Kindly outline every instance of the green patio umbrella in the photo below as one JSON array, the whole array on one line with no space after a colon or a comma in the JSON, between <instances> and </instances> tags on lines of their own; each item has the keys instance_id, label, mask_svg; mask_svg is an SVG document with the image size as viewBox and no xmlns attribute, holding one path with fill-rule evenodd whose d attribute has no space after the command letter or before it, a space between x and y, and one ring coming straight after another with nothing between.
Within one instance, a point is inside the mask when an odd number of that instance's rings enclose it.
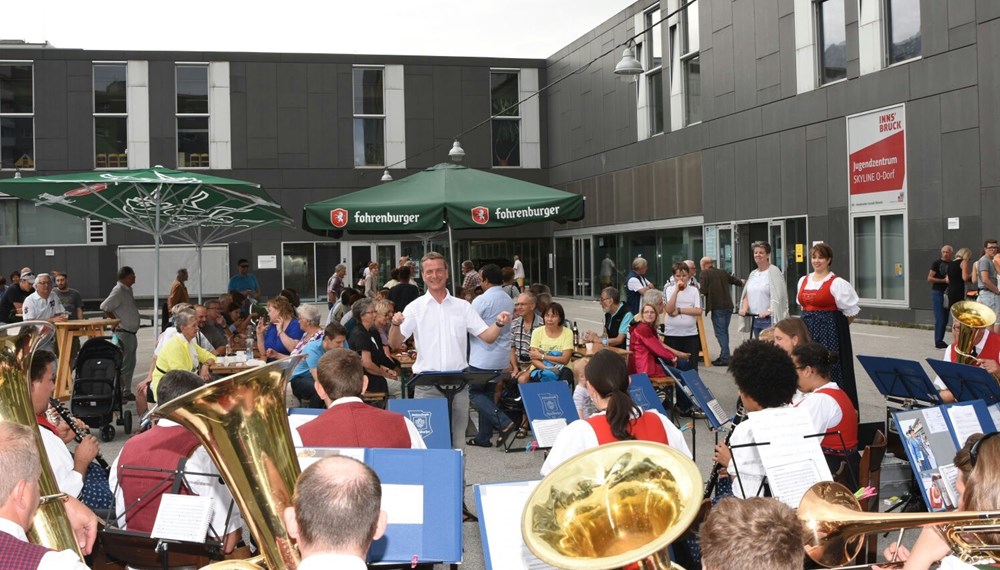
<instances>
[{"instance_id":1,"label":"green patio umbrella","mask_svg":"<svg viewBox=\"0 0 1000 570\"><path fill-rule=\"evenodd\" d=\"M307 230L322 234L345 232L365 234L434 232L447 229L451 243L451 229L502 228L542 221L574 221L582 219L584 214L584 201L582 196L519 180L450 163L442 163L402 179L320 202L304 206L304 224Z\"/></svg>"},{"instance_id":2,"label":"green patio umbrella","mask_svg":"<svg viewBox=\"0 0 1000 570\"><path fill-rule=\"evenodd\" d=\"M121 225L152 236L156 253L156 269L154 275L154 327L158 327L158 307L159 249L165 238L175 237L196 245L198 252L200 281L201 249L204 244L214 240L226 238L260 227L281 225L295 227L292 218L256 183L213 176L197 172L171 170L157 166L151 169L98 171L0 180L0 192L73 215Z\"/></svg>"}]
</instances>

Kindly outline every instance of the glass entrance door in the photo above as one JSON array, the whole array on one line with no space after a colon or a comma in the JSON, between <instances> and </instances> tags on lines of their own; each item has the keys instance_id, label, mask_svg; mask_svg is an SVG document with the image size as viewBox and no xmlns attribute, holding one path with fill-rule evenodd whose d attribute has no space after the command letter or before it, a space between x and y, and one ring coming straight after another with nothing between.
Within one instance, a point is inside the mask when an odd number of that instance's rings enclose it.
<instances>
[{"instance_id":1,"label":"glass entrance door","mask_svg":"<svg viewBox=\"0 0 1000 570\"><path fill-rule=\"evenodd\" d=\"M784 221L771 221L769 228L769 242L772 248L772 253L771 260L776 265L784 272L788 266L787 259L786 250L784 246L785 241L784 236Z\"/></svg>"},{"instance_id":2,"label":"glass entrance door","mask_svg":"<svg viewBox=\"0 0 1000 570\"><path fill-rule=\"evenodd\" d=\"M594 274L593 269L592 246L592 239L590 236L573 238L574 262L574 288L573 295L577 297L593 297Z\"/></svg>"},{"instance_id":3,"label":"glass entrance door","mask_svg":"<svg viewBox=\"0 0 1000 570\"><path fill-rule=\"evenodd\" d=\"M364 276L364 272L370 262L374 261L379 264L378 282L380 286L390 280L390 273L397 265L400 254L400 242L341 242L341 249L344 256L342 261L347 267L347 283L354 287Z\"/></svg>"}]
</instances>

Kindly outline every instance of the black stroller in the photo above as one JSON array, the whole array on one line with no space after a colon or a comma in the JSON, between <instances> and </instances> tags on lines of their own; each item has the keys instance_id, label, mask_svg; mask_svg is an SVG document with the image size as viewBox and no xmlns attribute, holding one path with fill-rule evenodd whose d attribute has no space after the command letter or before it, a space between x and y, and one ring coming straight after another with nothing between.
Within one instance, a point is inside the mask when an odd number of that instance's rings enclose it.
<instances>
[{"instance_id":1,"label":"black stroller","mask_svg":"<svg viewBox=\"0 0 1000 570\"><path fill-rule=\"evenodd\" d=\"M116 412L118 416L117 424L123 426L126 434L132 433L132 411L123 411L120 386L123 355L121 349L107 338L100 337L88 339L81 348L78 354L74 371L74 381L70 405L71 413L92 427L100 427L100 437L105 443L114 440L116 430L113 424Z\"/></svg>"}]
</instances>

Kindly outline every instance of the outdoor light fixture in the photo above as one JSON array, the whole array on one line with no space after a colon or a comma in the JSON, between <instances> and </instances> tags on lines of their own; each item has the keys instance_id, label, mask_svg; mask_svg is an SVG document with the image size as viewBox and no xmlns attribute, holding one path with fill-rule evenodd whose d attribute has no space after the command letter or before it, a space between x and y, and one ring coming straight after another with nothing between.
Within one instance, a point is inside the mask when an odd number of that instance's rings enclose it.
<instances>
[{"instance_id":1,"label":"outdoor light fixture","mask_svg":"<svg viewBox=\"0 0 1000 570\"><path fill-rule=\"evenodd\" d=\"M460 145L459 141L456 139L453 144L452 148L448 154L451 159L456 162L461 162L465 156L465 152Z\"/></svg>"},{"instance_id":2,"label":"outdoor light fixture","mask_svg":"<svg viewBox=\"0 0 1000 570\"><path fill-rule=\"evenodd\" d=\"M383 174L380 180L382 182L389 182L393 181L393 179L388 170L389 169L385 169Z\"/></svg>"},{"instance_id":3,"label":"outdoor light fixture","mask_svg":"<svg viewBox=\"0 0 1000 570\"><path fill-rule=\"evenodd\" d=\"M19 179L23 176L22 175L19 168L18 167L15 171L14 177L15 179Z\"/></svg>"},{"instance_id":4,"label":"outdoor light fixture","mask_svg":"<svg viewBox=\"0 0 1000 570\"><path fill-rule=\"evenodd\" d=\"M615 67L614 74L618 75L624 80L628 81L632 79L636 76L642 74L644 70L640 62L636 59L632 41L630 40L622 54L622 58Z\"/></svg>"}]
</instances>

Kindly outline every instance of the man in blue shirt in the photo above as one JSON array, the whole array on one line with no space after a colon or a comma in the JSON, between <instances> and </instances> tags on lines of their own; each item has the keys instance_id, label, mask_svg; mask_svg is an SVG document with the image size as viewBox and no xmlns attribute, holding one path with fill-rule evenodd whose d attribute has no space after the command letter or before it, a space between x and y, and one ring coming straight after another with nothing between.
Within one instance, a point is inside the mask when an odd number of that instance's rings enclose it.
<instances>
[{"instance_id":1,"label":"man in blue shirt","mask_svg":"<svg viewBox=\"0 0 1000 570\"><path fill-rule=\"evenodd\" d=\"M491 438L495 430L500 432L500 446L516 430L516 426L508 416L498 409L494 397L497 382L493 381L481 387L470 386L469 396L471 404L477 409L479 416L479 429L476 437L467 441L468 444L482 447L492 447ZM473 300L472 306L485 322L493 322L501 312L513 313L514 309L514 302L501 286L503 282L501 269L495 264L488 264L481 269L484 293ZM469 370L506 370L510 368L511 327L508 322L494 343L489 343L470 335Z\"/></svg>"},{"instance_id":2,"label":"man in blue shirt","mask_svg":"<svg viewBox=\"0 0 1000 570\"><path fill-rule=\"evenodd\" d=\"M260 289L259 284L255 276L249 272L249 261L241 258L238 262L238 274L232 276L228 282L227 291L237 291L253 298L257 298L260 293Z\"/></svg>"},{"instance_id":3,"label":"man in blue shirt","mask_svg":"<svg viewBox=\"0 0 1000 570\"><path fill-rule=\"evenodd\" d=\"M302 348L301 353L305 355L293 371L292 377L290 381L294 395L311 408L325 408L324 404L314 388L317 381L316 370L319 360L326 352L335 348L346 348L347 330L339 323L334 322L326 326L323 337L309 342Z\"/></svg>"}]
</instances>

